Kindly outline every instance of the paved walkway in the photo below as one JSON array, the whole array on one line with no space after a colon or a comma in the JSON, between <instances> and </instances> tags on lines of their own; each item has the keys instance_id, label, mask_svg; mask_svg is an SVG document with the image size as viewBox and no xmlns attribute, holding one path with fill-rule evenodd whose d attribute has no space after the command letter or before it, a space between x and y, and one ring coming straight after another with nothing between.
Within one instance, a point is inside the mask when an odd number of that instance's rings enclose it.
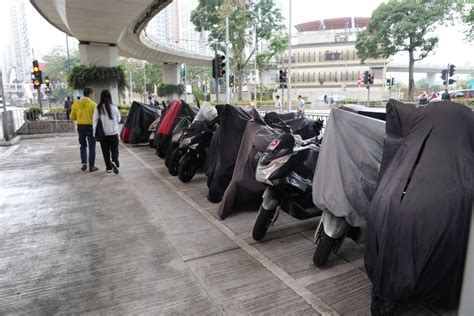
<instances>
[{"instance_id":1,"label":"paved walkway","mask_svg":"<svg viewBox=\"0 0 474 316\"><path fill-rule=\"evenodd\" d=\"M207 192L204 175L199 175L188 184L182 184L176 177L170 177L162 162L149 147L120 147L121 174L117 176L105 173L102 157L97 158L100 171L93 173L79 171L79 149L75 136L20 141L19 145L0 150L0 314L54 314L58 313L125 314L301 314L313 315L326 314L369 315L370 284L363 269L363 248L349 241L344 243L337 256L333 256L325 269L319 269L312 264L314 246L311 240L318 220L299 221L282 213L275 227L271 227L264 242L255 243L251 236L256 211L243 210L221 222L217 217L217 205L209 203L204 197ZM420 306L406 309L406 314L437 315L435 311Z\"/></svg>"}]
</instances>

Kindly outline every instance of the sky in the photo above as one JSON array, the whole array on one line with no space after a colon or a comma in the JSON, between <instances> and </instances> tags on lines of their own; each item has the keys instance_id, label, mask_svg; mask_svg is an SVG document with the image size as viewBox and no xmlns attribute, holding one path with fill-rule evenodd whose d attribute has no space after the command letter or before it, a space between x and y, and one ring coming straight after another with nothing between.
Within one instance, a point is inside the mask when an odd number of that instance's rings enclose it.
<instances>
[{"instance_id":1,"label":"sky","mask_svg":"<svg viewBox=\"0 0 474 316\"><path fill-rule=\"evenodd\" d=\"M289 15L289 3L292 2L292 25L310 21L328 18L351 16L370 17L371 13L383 0L332 0L328 1L316 0L274 0L280 6L287 23ZM447 27L439 30L440 42L438 47L435 52L420 63L433 64L443 64L448 62L460 65L463 64L470 67L474 67L474 62L472 56L474 56L474 47L472 43L466 43L463 39L463 35L459 27ZM49 52L54 48L59 46L65 48L66 44L66 35L49 24L33 7L27 0L27 12L29 20L30 46L34 49L35 57L40 58ZM17 0L0 0L0 15L0 19L5 19L4 14L5 10L1 8L7 1L19 1ZM70 37L69 42L70 49L77 49L78 41ZM406 63L407 57L397 56L392 60L397 63ZM0 32L0 43L2 43L2 37L3 33ZM296 34L294 27L292 33Z\"/></svg>"}]
</instances>

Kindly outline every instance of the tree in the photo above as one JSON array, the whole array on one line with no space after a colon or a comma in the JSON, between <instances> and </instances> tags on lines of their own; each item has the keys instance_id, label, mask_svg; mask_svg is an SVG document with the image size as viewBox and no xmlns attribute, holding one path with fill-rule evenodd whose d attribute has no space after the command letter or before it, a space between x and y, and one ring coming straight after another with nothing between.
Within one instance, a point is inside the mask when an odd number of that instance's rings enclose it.
<instances>
[{"instance_id":1,"label":"tree","mask_svg":"<svg viewBox=\"0 0 474 316\"><path fill-rule=\"evenodd\" d=\"M467 40L472 41L474 41L474 5L472 2L468 4L468 1L460 0L462 1L459 1L456 7L457 11L461 14L461 18L464 23L468 26L468 30L466 32L466 36Z\"/></svg>"},{"instance_id":2,"label":"tree","mask_svg":"<svg viewBox=\"0 0 474 316\"><path fill-rule=\"evenodd\" d=\"M145 90L145 76L146 78L146 83L150 83L156 86L163 82L162 73L162 65L159 63L150 63L143 61L135 59L129 58L119 58L119 65L122 65L125 69L126 74L128 81L128 88L130 91L130 78L131 76L133 87L133 91L142 94Z\"/></svg>"},{"instance_id":3,"label":"tree","mask_svg":"<svg viewBox=\"0 0 474 316\"><path fill-rule=\"evenodd\" d=\"M204 0L200 0L198 5L191 15L191 21L195 26L197 31L209 31L208 39L212 48L216 45L219 51L225 51L224 47L225 39L225 16L229 16L229 38L231 45L231 49L232 59L227 58L227 62L231 62L232 73L236 74L237 82L239 89L239 100L242 100L242 87L247 66L255 57L260 42L271 40L284 29L283 18L279 9L275 7L273 0L263 0L255 1L248 5L242 4L242 0L216 0L212 1ZM268 55L260 57L262 63L266 61L274 55L280 53L276 51L270 51ZM269 50L278 48L282 45L269 45ZM255 43L255 44L249 48L249 43Z\"/></svg>"},{"instance_id":4,"label":"tree","mask_svg":"<svg viewBox=\"0 0 474 316\"><path fill-rule=\"evenodd\" d=\"M437 36L432 33L436 27L443 23L450 15L452 11L452 1L444 0L389 0L380 5L373 11L371 19L366 29L358 34L356 44L357 53L363 62L368 58L373 58L382 57L387 58L403 51L408 52L409 58L409 98L413 99L414 84L413 73L414 63L425 58L436 46L439 40Z\"/></svg>"},{"instance_id":5,"label":"tree","mask_svg":"<svg viewBox=\"0 0 474 316\"><path fill-rule=\"evenodd\" d=\"M80 64L79 54L77 50L70 51L69 58L68 62L67 52L61 47L56 47L51 50L47 55L43 56L42 60L46 63L45 70L43 76L48 75L51 81L54 85L59 84L61 85L66 82L66 78L69 71L74 66Z\"/></svg>"}]
</instances>

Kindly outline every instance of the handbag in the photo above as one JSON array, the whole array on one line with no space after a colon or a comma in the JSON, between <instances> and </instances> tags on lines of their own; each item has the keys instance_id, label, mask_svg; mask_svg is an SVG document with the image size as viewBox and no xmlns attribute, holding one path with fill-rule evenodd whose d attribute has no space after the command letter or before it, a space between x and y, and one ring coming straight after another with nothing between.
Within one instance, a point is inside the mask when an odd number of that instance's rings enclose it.
<instances>
[{"instance_id":1,"label":"handbag","mask_svg":"<svg viewBox=\"0 0 474 316\"><path fill-rule=\"evenodd\" d=\"M104 132L102 123L100 118L99 118L96 126L95 137L96 141L101 141L105 139L105 134Z\"/></svg>"}]
</instances>

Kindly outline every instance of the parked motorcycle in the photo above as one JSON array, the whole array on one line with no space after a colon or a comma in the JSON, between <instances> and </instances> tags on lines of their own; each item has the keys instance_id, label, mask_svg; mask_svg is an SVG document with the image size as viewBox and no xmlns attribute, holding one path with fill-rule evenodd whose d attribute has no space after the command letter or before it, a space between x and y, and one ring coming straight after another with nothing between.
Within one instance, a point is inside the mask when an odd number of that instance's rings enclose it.
<instances>
[{"instance_id":1,"label":"parked motorcycle","mask_svg":"<svg viewBox=\"0 0 474 316\"><path fill-rule=\"evenodd\" d=\"M179 144L186 129L190 126L191 122L190 118L187 116L185 116L177 123L173 131L170 144L166 154L165 161L165 166L168 167L169 173L174 176L176 176L178 171L177 166L173 159L175 159L173 156L174 150L179 147ZM179 163L179 157L178 160Z\"/></svg>"},{"instance_id":2,"label":"parked motorcycle","mask_svg":"<svg viewBox=\"0 0 474 316\"><path fill-rule=\"evenodd\" d=\"M217 126L217 119L210 122L206 121L198 121L194 123L192 127L185 131L182 140L179 145L179 148L175 150L175 154L178 155L183 154L179 161L178 176L181 181L185 183L190 181L194 176L198 169L204 167L208 149L211 141L211 139Z\"/></svg>"},{"instance_id":3,"label":"parked motorcycle","mask_svg":"<svg viewBox=\"0 0 474 316\"><path fill-rule=\"evenodd\" d=\"M268 185L263 195L263 201L259 209L256 221L254 225L252 236L257 241L261 240L265 235L270 225L276 222L281 209L297 219L307 219L319 216L322 212L312 203L312 172L314 168L315 159L308 159L310 154L316 159L319 150L319 142L317 137L307 141L302 140L299 135L293 135L289 133L284 133L270 143L263 155L260 157L255 175L257 181L264 183ZM312 161L309 166L304 167L308 161Z\"/></svg>"}]
</instances>

